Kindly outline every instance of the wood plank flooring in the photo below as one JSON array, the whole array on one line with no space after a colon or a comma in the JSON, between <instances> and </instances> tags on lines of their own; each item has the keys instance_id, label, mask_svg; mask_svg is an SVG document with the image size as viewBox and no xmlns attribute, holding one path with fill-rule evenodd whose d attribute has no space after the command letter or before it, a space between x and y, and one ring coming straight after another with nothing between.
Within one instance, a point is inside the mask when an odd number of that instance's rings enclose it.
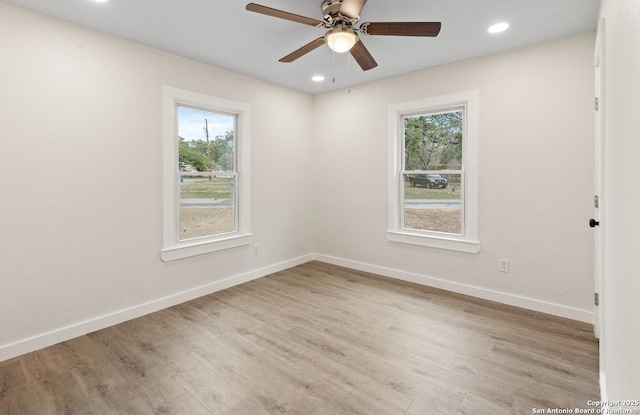
<instances>
[{"instance_id":1,"label":"wood plank flooring","mask_svg":"<svg viewBox=\"0 0 640 415\"><path fill-rule=\"evenodd\" d=\"M410 415L454 414L531 414L534 408L585 408L589 399L598 400L598 344L589 325L317 262L312 262L230 289L0 363L0 415L95 414L126 414L253 415L278 414L325 415L351 414Z\"/></svg>"}]
</instances>

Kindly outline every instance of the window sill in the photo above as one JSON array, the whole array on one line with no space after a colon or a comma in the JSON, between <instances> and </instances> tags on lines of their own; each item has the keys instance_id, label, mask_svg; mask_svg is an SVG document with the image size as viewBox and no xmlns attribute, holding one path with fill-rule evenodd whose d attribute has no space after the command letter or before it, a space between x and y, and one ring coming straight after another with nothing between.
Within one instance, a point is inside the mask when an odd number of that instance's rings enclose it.
<instances>
[{"instance_id":1,"label":"window sill","mask_svg":"<svg viewBox=\"0 0 640 415\"><path fill-rule=\"evenodd\" d=\"M476 241L443 237L410 233L409 232L387 231L387 239L392 242L402 243L422 246L468 253L475 254L479 253L480 249L480 243Z\"/></svg>"},{"instance_id":2,"label":"window sill","mask_svg":"<svg viewBox=\"0 0 640 415\"><path fill-rule=\"evenodd\" d=\"M168 248L161 249L161 259L166 262L214 252L249 245L252 239L252 234L244 234L230 236L223 239L210 240L200 241L196 240L190 241L181 241L178 245Z\"/></svg>"}]
</instances>

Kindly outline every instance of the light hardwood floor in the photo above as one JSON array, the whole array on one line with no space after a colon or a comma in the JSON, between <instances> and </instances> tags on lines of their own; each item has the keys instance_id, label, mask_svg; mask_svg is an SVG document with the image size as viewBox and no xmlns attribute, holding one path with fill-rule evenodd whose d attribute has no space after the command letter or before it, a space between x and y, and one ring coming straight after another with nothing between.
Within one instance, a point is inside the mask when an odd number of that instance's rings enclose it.
<instances>
[{"instance_id":1,"label":"light hardwood floor","mask_svg":"<svg viewBox=\"0 0 640 415\"><path fill-rule=\"evenodd\" d=\"M531 414L534 408L585 408L589 399L599 400L598 375L598 344L589 325L313 261L285 271L7 361L0 363L0 414L72 414L126 414L251 415L274 414L330 415L349 414L412 415L453 414Z\"/></svg>"}]
</instances>

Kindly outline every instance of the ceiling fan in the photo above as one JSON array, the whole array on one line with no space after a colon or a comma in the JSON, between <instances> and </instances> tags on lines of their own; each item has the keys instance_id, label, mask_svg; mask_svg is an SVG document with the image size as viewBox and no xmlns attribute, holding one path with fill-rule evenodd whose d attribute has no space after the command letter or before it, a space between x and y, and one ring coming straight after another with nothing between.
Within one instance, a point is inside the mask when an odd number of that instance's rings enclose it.
<instances>
[{"instance_id":1,"label":"ceiling fan","mask_svg":"<svg viewBox=\"0 0 640 415\"><path fill-rule=\"evenodd\" d=\"M330 29L325 35L312 41L279 60L287 63L292 62L326 43L333 50L339 53L350 52L361 68L365 71L375 68L378 64L364 45L360 40L357 33L368 35L436 37L439 33L441 28L441 22L382 22L362 23L358 29L354 27L367 0L324 0L322 6L323 20L318 20L283 11L254 3L247 4L246 10L303 24Z\"/></svg>"}]
</instances>

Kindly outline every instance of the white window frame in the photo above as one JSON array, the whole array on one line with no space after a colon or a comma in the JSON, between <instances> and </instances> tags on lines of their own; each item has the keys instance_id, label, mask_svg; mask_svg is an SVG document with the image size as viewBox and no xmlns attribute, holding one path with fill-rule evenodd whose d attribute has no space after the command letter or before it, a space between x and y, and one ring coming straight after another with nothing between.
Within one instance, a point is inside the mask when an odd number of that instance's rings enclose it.
<instances>
[{"instance_id":1,"label":"white window frame","mask_svg":"<svg viewBox=\"0 0 640 415\"><path fill-rule=\"evenodd\" d=\"M389 105L388 110L388 155L388 221L387 240L394 242L431 247L469 253L476 253L480 251L478 215L478 152L479 148L478 105L478 91L467 91L459 93L400 103ZM461 171L453 171L445 173L461 173L464 185L462 198L464 205L462 212L462 235L403 228L404 205L402 159L404 154L403 121L405 116L446 110L457 107L464 107L464 121L463 162Z\"/></svg>"},{"instance_id":2,"label":"white window frame","mask_svg":"<svg viewBox=\"0 0 640 415\"><path fill-rule=\"evenodd\" d=\"M252 238L250 228L250 105L168 86L163 86L163 238L161 257L163 261L170 261L227 249L250 245ZM184 240L179 240L179 224L180 200L178 159L179 155L177 106L186 106L213 112L232 114L237 117L237 126L235 148L237 185L235 203L235 214L238 221L234 232Z\"/></svg>"}]
</instances>

